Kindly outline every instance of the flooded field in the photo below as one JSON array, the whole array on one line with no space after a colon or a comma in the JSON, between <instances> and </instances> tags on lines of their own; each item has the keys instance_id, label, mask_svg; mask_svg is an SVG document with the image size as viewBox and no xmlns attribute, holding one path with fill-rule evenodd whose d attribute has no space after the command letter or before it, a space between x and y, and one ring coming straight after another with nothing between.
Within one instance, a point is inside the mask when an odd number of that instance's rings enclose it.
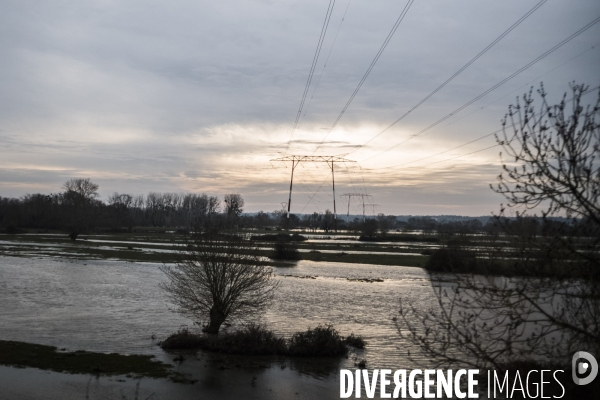
<instances>
[{"instance_id":1,"label":"flooded field","mask_svg":"<svg viewBox=\"0 0 600 400\"><path fill-rule=\"evenodd\" d=\"M152 355L198 382L193 385L144 378L139 394L144 398L153 395L155 399L235 398L264 399L295 398L339 398L340 369L354 369L359 361L366 360L367 369L410 369L431 367L434 361L420 356L419 349L399 335L393 318L398 315L400 298L422 311L438 307L434 289L441 285L452 285L454 275L437 274L434 279L423 269L402 263L406 260L427 260L427 252L440 244L414 240L381 243L361 242L351 236L312 237L299 245L303 258L321 252L331 259L319 261L306 259L293 263L271 262L279 285L272 305L257 322L284 337L320 325L331 324L344 336L352 334L362 336L368 344L364 350L351 350L347 357L329 359L235 356L202 352L183 352L184 362L175 362L181 354L164 352L158 343L182 327L200 331L193 322L173 312L159 284L167 279L160 265L171 263L186 243L180 236L171 234L153 235L95 235L73 242L62 236L44 234L0 235L0 338L55 346L69 351L80 350ZM0 387L8 387L6 399L32 398L93 399L134 398L137 381L124 377L103 377L91 379L89 375L74 376L53 372L0 367ZM494 277L494 282L528 283L517 278ZM29 385L31 380L48 382L42 391L50 393L44 398L38 386ZM385 259L386 265L363 263L359 257L370 257L377 262ZM269 243L258 241L257 245L265 255L270 251ZM469 244L474 248L485 244L481 238L473 237ZM222 327L228 331L238 328L235 324Z\"/></svg>"},{"instance_id":2,"label":"flooded field","mask_svg":"<svg viewBox=\"0 0 600 400\"><path fill-rule=\"evenodd\" d=\"M0 329L0 336L7 340L17 340L54 345L62 348L129 353L154 354L162 352L155 343L183 325L192 326L191 321L172 312L158 284L165 279L157 264L94 260L79 261L56 258L29 258L1 257L0 262L0 301L4 306L0 312L3 323ZM286 335L321 324L333 324L344 336L353 333L361 335L369 342L367 348L359 356L368 360L370 368L408 366L405 357L409 349L407 343L401 343L392 319L397 311L398 299L401 295L423 305L432 302L432 290L427 274L420 269L415 268L301 261L294 267L274 267L277 278L281 283L272 307L266 313L262 322L279 334ZM359 279L383 279L383 282L364 282ZM345 366L353 366L353 361L348 359Z\"/></svg>"},{"instance_id":3,"label":"flooded field","mask_svg":"<svg viewBox=\"0 0 600 400\"><path fill-rule=\"evenodd\" d=\"M67 349L154 355L159 359L172 363L173 356L158 347L158 342L184 325L195 328L191 321L173 313L158 286L165 278L158 263L129 262L121 260L86 259L83 252L70 252L69 258L63 257L63 247L50 243L38 243L31 236L28 241L20 244L4 241L0 245L4 251L21 246L31 246L31 252L18 257L0 256L0 321L0 336L5 340L14 340L51 345ZM277 392L292 387L302 388L305 395L324 397L333 396L339 389L339 368L354 368L356 362L365 358L368 368L412 368L417 366L407 360L408 351L416 355L416 350L398 336L393 320L401 296L425 307L433 302L433 293L428 274L420 268L335 262L316 262L304 260L293 266L273 267L280 286L273 304L260 321L278 334L285 336L321 324L332 324L344 336L352 333L363 336L367 342L367 349L353 351L345 358L331 360L313 359L286 360L269 358L227 357L201 353L177 367L203 382L212 362L220 374L246 380L256 375L255 363L261 367L261 375ZM185 399L191 389L179 389ZM115 382L105 378L104 389ZM49 251L36 257L37 248ZM166 387L182 385L165 383ZM160 392L154 383L154 392ZM226 384L222 390L230 390ZM279 383L283 378L287 384Z\"/></svg>"},{"instance_id":4,"label":"flooded field","mask_svg":"<svg viewBox=\"0 0 600 400\"><path fill-rule=\"evenodd\" d=\"M179 260L179 253L187 244L187 237L179 234L171 233L149 234L138 234L134 233L109 235L97 234L83 236L75 242L71 241L64 235L48 234L36 234L0 235L0 255L33 257L38 256L54 257L58 256L75 259L89 259L120 260L140 262L175 262ZM342 235L331 235L327 236L306 234L307 240L294 242L303 259L315 261L342 261L346 263L415 266L423 266L429 256L422 254L440 245L425 243L375 243L358 241L356 236ZM256 240L255 244L262 255L267 256L273 251L273 241Z\"/></svg>"}]
</instances>

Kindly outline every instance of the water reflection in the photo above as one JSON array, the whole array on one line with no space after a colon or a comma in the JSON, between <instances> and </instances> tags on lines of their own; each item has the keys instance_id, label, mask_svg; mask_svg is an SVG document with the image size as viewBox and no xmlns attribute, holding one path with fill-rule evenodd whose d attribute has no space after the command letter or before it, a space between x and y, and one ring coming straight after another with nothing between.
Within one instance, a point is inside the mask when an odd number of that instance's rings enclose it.
<instances>
[{"instance_id":1,"label":"water reflection","mask_svg":"<svg viewBox=\"0 0 600 400\"><path fill-rule=\"evenodd\" d=\"M157 264L131 263L121 261L40 259L0 257L0 303L4 305L0 311L0 337L7 340L18 340L64 347L71 350L112 351L127 353L155 354L159 359L172 361L173 356L163 352L151 337L164 338L182 325L191 325L190 321L170 311L158 284L165 279ZM365 358L369 368L413 368L412 364L406 359L407 352L418 353L409 343L402 342L391 319L396 313L400 295L423 307L428 307L434 300L431 284L426 273L418 268L301 261L294 268L274 267L277 275L313 276L317 279L300 279L278 276L281 284L274 303L261 321L277 333L287 336L320 324L332 324L344 336L352 333L363 336L368 344L366 349L339 360L320 360L302 359L287 361L289 369L323 379L338 373L340 368L353 368L357 359ZM348 279L383 279L383 282L350 281ZM277 361L268 363L269 368L280 368Z\"/></svg>"}]
</instances>

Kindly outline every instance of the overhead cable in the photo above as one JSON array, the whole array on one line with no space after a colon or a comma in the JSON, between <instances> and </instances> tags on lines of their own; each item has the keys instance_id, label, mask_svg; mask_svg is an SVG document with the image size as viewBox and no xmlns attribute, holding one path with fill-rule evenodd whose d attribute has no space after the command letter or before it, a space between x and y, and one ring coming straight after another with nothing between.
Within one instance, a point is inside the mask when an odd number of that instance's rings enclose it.
<instances>
[{"instance_id":1,"label":"overhead cable","mask_svg":"<svg viewBox=\"0 0 600 400\"><path fill-rule=\"evenodd\" d=\"M403 10L385 39L382 45L377 53L357 86L345 105L332 125L328 130L325 136L313 153L317 151L322 145L328 136L335 127L342 117L367 78L391 39L410 8L414 0L408 0L408 1Z\"/></svg>"},{"instance_id":2,"label":"overhead cable","mask_svg":"<svg viewBox=\"0 0 600 400\"><path fill-rule=\"evenodd\" d=\"M335 4L335 0L330 0L329 4L319 39L315 52L305 87L295 121L286 149L286 153L288 149L298 124L309 88L313 77L314 72L320 53L329 23L333 9Z\"/></svg>"},{"instance_id":3,"label":"overhead cable","mask_svg":"<svg viewBox=\"0 0 600 400\"><path fill-rule=\"evenodd\" d=\"M341 27L345 19L351 0L348 1L348 2L337 31L334 37L334 39L324 63L323 67L315 85L311 96L308 100L308 102L305 107L304 112L299 121L297 125L300 125L307 112L314 95L320 84L321 79L324 75L325 69L328 64L332 51L337 41L337 38L341 29Z\"/></svg>"},{"instance_id":4,"label":"overhead cable","mask_svg":"<svg viewBox=\"0 0 600 400\"><path fill-rule=\"evenodd\" d=\"M520 18L493 41L445 81L405 113L386 128L352 151L349 154L357 151L384 133L411 113L424 103L430 98L443 88L472 64L482 56L513 30L524 21L548 0L542 0Z\"/></svg>"},{"instance_id":5,"label":"overhead cable","mask_svg":"<svg viewBox=\"0 0 600 400\"><path fill-rule=\"evenodd\" d=\"M496 89L529 68L533 65L549 55L600 21L600 17L598 17L565 39L542 54L527 64L474 98L420 131L412 135L400 142L373 156L366 158L360 161L365 161L371 159L389 151L429 130L456 114Z\"/></svg>"}]
</instances>

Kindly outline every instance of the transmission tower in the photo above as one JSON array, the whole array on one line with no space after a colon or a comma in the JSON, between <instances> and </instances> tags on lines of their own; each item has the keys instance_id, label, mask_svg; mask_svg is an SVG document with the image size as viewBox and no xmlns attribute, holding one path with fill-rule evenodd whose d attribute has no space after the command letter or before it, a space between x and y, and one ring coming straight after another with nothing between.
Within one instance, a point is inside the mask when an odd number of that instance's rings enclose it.
<instances>
[{"instance_id":1,"label":"transmission tower","mask_svg":"<svg viewBox=\"0 0 600 400\"><path fill-rule=\"evenodd\" d=\"M344 158L345 154L337 156L313 156L289 155L270 160L271 161L291 162L292 164L290 184L288 206L287 215L288 223L291 209L291 200L293 185L293 177L295 168L302 162L313 162L315 163L320 162L327 163L331 170L332 174L333 203L334 209L334 228L337 232L337 217L335 197L334 163L338 162L355 162L355 161Z\"/></svg>"},{"instance_id":2,"label":"transmission tower","mask_svg":"<svg viewBox=\"0 0 600 400\"><path fill-rule=\"evenodd\" d=\"M371 203L366 203L368 204L364 204L364 206L372 207L372 212L374 216L375 214L375 209L380 206L379 204Z\"/></svg>"},{"instance_id":3,"label":"transmission tower","mask_svg":"<svg viewBox=\"0 0 600 400\"><path fill-rule=\"evenodd\" d=\"M360 193L345 193L340 196L342 197L348 197L348 201L347 220L347 224L349 221L349 212L350 204L352 197L359 197L362 199L363 219L363 223L365 220L365 198L371 198L372 196L368 194Z\"/></svg>"}]
</instances>

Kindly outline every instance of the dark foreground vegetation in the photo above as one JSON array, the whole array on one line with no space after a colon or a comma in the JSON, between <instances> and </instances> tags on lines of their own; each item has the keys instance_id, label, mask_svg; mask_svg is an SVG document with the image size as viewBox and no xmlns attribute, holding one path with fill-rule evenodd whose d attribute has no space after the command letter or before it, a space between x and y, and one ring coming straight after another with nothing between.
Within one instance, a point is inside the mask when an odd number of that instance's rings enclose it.
<instances>
[{"instance_id":1,"label":"dark foreground vegetation","mask_svg":"<svg viewBox=\"0 0 600 400\"><path fill-rule=\"evenodd\" d=\"M115 353L108 354L84 351L77 351L73 352L59 351L56 347L22 342L0 340L0 364L20 368L34 368L74 374L115 375L124 375L135 378L145 377L156 378L167 378L175 382L192 383L183 375L171 370L172 366L153 359L155 356L141 355L123 355Z\"/></svg>"},{"instance_id":2,"label":"dark foreground vegetation","mask_svg":"<svg viewBox=\"0 0 600 400\"><path fill-rule=\"evenodd\" d=\"M600 156L600 90L595 102L584 106L582 96L590 91L588 86L572 84L569 100L566 93L558 105L549 104L542 84L537 92L540 98L536 101L532 90L511 106L503 122L503 133L495 138L503 150L503 169L493 190L504 196L507 205L500 210L501 217L509 208L516 218L496 218L499 234L488 244L486 255L482 256L480 247L456 240L446 242L442 248L432 252L426 267L431 271L456 272L444 275L445 284L436 281L436 275L431 276L437 303L428 309L401 301L396 323L400 335L419 346L421 356L445 368L464 366L484 370L507 371L514 377L545 369L564 370L561 381L566 384L565 393L558 387L555 398L583 399L600 398L600 380L581 386L572 383L570 366L576 352L583 351L600 358L600 166L597 161ZM526 276L513 279L482 277L480 271ZM574 366L592 358L579 354L580 360L573 360ZM540 217L528 216L536 211Z\"/></svg>"},{"instance_id":3,"label":"dark foreground vegetation","mask_svg":"<svg viewBox=\"0 0 600 400\"><path fill-rule=\"evenodd\" d=\"M262 326L251 324L237 331L215 335L195 334L184 328L171 335L160 344L163 349L168 350L199 349L220 353L250 355L278 355L300 357L332 357L344 355L348 352L348 345L361 350L366 345L362 338L353 334L344 339L331 325L319 326L303 332L297 332L288 339L279 336Z\"/></svg>"}]
</instances>

